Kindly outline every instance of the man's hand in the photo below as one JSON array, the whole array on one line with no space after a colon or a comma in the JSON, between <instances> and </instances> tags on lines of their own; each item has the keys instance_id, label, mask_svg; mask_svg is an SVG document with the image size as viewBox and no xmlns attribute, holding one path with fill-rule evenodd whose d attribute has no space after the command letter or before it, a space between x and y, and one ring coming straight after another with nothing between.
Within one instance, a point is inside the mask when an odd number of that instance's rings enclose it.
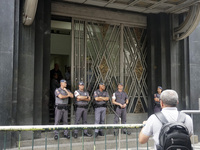
<instances>
[{"instance_id":1,"label":"man's hand","mask_svg":"<svg viewBox=\"0 0 200 150\"><path fill-rule=\"evenodd\" d=\"M121 108L126 108L127 105L125 104L127 103L123 104Z\"/></svg>"},{"instance_id":2,"label":"man's hand","mask_svg":"<svg viewBox=\"0 0 200 150\"><path fill-rule=\"evenodd\" d=\"M143 125L147 124L146 123L146 121L143 121Z\"/></svg>"},{"instance_id":3,"label":"man's hand","mask_svg":"<svg viewBox=\"0 0 200 150\"><path fill-rule=\"evenodd\" d=\"M68 95L68 97L73 98L73 94L70 92L65 88L64 89Z\"/></svg>"},{"instance_id":4,"label":"man's hand","mask_svg":"<svg viewBox=\"0 0 200 150\"><path fill-rule=\"evenodd\" d=\"M159 99L159 98L158 99L157 97L153 99L157 102L161 101Z\"/></svg>"},{"instance_id":5,"label":"man's hand","mask_svg":"<svg viewBox=\"0 0 200 150\"><path fill-rule=\"evenodd\" d=\"M122 108L123 108L123 105L122 104L118 105Z\"/></svg>"}]
</instances>

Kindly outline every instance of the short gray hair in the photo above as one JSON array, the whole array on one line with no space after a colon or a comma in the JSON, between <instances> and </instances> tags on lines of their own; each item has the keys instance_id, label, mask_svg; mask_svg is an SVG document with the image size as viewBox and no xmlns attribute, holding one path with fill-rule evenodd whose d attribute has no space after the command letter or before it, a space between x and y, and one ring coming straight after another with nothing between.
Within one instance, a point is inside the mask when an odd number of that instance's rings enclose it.
<instances>
[{"instance_id":1,"label":"short gray hair","mask_svg":"<svg viewBox=\"0 0 200 150\"><path fill-rule=\"evenodd\" d=\"M161 94L160 98L164 104L169 105L167 106L175 107L177 104L178 100L178 96L177 92L173 90L167 89L168 90L164 90Z\"/></svg>"}]
</instances>

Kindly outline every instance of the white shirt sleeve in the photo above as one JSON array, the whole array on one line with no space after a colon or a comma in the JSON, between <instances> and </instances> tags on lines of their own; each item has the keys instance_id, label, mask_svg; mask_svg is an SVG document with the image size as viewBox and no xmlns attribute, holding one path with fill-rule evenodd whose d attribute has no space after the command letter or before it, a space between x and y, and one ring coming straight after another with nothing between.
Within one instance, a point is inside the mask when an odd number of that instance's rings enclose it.
<instances>
[{"instance_id":1,"label":"white shirt sleeve","mask_svg":"<svg viewBox=\"0 0 200 150\"><path fill-rule=\"evenodd\" d=\"M185 125L188 129L189 134L192 135L193 135L193 123L192 118L188 115L186 115Z\"/></svg>"},{"instance_id":2,"label":"white shirt sleeve","mask_svg":"<svg viewBox=\"0 0 200 150\"><path fill-rule=\"evenodd\" d=\"M142 131L143 134L147 136L152 136L153 134L153 127L154 117L157 117L155 115L151 115L148 119Z\"/></svg>"},{"instance_id":3,"label":"white shirt sleeve","mask_svg":"<svg viewBox=\"0 0 200 150\"><path fill-rule=\"evenodd\" d=\"M112 99L116 99L115 93L113 93Z\"/></svg>"},{"instance_id":4,"label":"white shirt sleeve","mask_svg":"<svg viewBox=\"0 0 200 150\"><path fill-rule=\"evenodd\" d=\"M75 97L79 96L80 95L78 91L75 91L74 93Z\"/></svg>"}]
</instances>

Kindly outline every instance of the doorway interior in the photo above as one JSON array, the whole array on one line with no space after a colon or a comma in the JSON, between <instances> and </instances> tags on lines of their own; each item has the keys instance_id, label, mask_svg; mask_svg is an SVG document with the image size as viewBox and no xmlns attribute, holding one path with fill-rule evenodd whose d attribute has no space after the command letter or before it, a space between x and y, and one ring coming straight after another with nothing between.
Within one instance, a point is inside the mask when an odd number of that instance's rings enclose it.
<instances>
[{"instance_id":1,"label":"doorway interior","mask_svg":"<svg viewBox=\"0 0 200 150\"><path fill-rule=\"evenodd\" d=\"M50 64L50 70L54 69L54 65L57 64L62 75L62 78L67 80L68 84L68 88L70 89L70 78L69 74L71 63L71 20L70 18L62 17L63 18L52 16L51 25L51 37ZM53 90L54 92L55 86L54 81L52 81L52 77L50 77L50 93L49 112L49 122L52 123L54 122L54 112L55 96ZM70 122L70 110L69 112L69 124ZM59 86L59 82L58 80L58 84Z\"/></svg>"},{"instance_id":2,"label":"doorway interior","mask_svg":"<svg viewBox=\"0 0 200 150\"><path fill-rule=\"evenodd\" d=\"M145 113L147 110L147 65L146 61L147 53L147 33L145 28L131 26L124 24L112 24L112 23L87 20L83 19L72 18L67 20L52 20L51 27L51 64L50 68L53 69L55 63L58 64L63 75L65 75L66 69L70 67L72 92L76 89L79 81L84 81L86 84L86 88L89 92L92 98L94 90L98 88L99 82L105 82L107 85L107 90L111 98L113 92L117 89L117 85L119 82L123 82L126 91L129 96L130 103L128 107L128 113ZM73 116L73 105L69 104L71 107L71 111L69 111L69 121ZM91 100L89 109L89 113L93 115L92 102ZM50 111L51 117L52 122L54 117L53 107ZM108 108L108 114L112 113ZM113 107L111 102L108 104Z\"/></svg>"}]
</instances>

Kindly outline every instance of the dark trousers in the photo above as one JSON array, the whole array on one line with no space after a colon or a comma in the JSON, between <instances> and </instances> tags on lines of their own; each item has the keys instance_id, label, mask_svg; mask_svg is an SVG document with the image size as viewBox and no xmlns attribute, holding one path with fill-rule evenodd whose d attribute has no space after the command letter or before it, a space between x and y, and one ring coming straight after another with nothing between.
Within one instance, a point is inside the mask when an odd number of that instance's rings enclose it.
<instances>
[{"instance_id":1,"label":"dark trousers","mask_svg":"<svg viewBox=\"0 0 200 150\"><path fill-rule=\"evenodd\" d=\"M62 109L58 109L56 106L55 111L55 121L54 125L59 125L61 119L62 117L63 123L64 125L68 125L68 110ZM68 130L65 130L64 133L64 135L68 135ZM54 131L56 136L57 134L58 136L58 131L57 130Z\"/></svg>"},{"instance_id":2,"label":"dark trousers","mask_svg":"<svg viewBox=\"0 0 200 150\"><path fill-rule=\"evenodd\" d=\"M75 114L75 122L76 126L78 124L80 124L80 120L82 119L82 124L87 124L87 113L88 109L84 108L80 108L78 106ZM78 134L78 130L76 128L74 131L75 134ZM84 133L87 133L87 129L86 130L85 128Z\"/></svg>"},{"instance_id":3,"label":"dark trousers","mask_svg":"<svg viewBox=\"0 0 200 150\"><path fill-rule=\"evenodd\" d=\"M95 124L104 124L105 122L106 111L106 107L97 107L99 108L95 108ZM95 129L95 132L98 132L100 130L99 129ZM103 130L101 129L100 129L101 132Z\"/></svg>"},{"instance_id":4,"label":"dark trousers","mask_svg":"<svg viewBox=\"0 0 200 150\"><path fill-rule=\"evenodd\" d=\"M118 107L116 108L116 113L117 113L117 115L115 115L115 117L114 117L114 124L117 124L119 122L119 118L118 117L119 116L121 118L121 122L122 124L126 124L126 114L128 113L126 112L126 108L122 109ZM126 131L126 129L123 129L123 131ZM118 115L118 116L117 116Z\"/></svg>"}]
</instances>

